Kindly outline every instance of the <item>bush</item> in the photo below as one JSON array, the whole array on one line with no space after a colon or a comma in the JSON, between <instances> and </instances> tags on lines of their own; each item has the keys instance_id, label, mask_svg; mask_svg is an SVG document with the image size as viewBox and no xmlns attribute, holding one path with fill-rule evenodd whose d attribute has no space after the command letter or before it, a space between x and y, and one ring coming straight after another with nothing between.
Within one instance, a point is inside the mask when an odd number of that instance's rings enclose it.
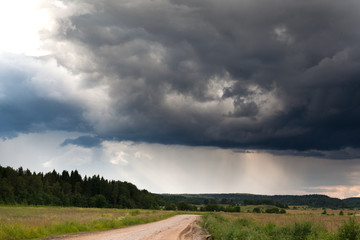
<instances>
[{"instance_id":1,"label":"bush","mask_svg":"<svg viewBox=\"0 0 360 240\"><path fill-rule=\"evenodd\" d=\"M339 239L344 240L356 240L360 239L360 225L358 224L356 224L355 219L354 217L350 217L348 222L343 225L339 228L338 237Z\"/></svg>"},{"instance_id":2,"label":"bush","mask_svg":"<svg viewBox=\"0 0 360 240\"><path fill-rule=\"evenodd\" d=\"M206 211L221 211L220 208L221 207L217 204L209 204L205 206Z\"/></svg>"},{"instance_id":3,"label":"bush","mask_svg":"<svg viewBox=\"0 0 360 240\"><path fill-rule=\"evenodd\" d=\"M193 205L187 203L183 201L179 201L181 202L178 202L177 207L178 210L183 211L197 211L197 207Z\"/></svg>"},{"instance_id":4,"label":"bush","mask_svg":"<svg viewBox=\"0 0 360 240\"><path fill-rule=\"evenodd\" d=\"M230 206L226 206L225 211L226 212L240 212L241 208L240 210L240 206L233 206L235 207L228 205Z\"/></svg>"},{"instance_id":5,"label":"bush","mask_svg":"<svg viewBox=\"0 0 360 240\"><path fill-rule=\"evenodd\" d=\"M253 209L253 212L256 213L261 213L261 209L257 207Z\"/></svg>"},{"instance_id":6,"label":"bush","mask_svg":"<svg viewBox=\"0 0 360 240\"><path fill-rule=\"evenodd\" d=\"M267 213L275 213L277 214L282 213L286 213L284 211L286 210L282 211L281 212L279 208L278 208L269 208L264 211Z\"/></svg>"},{"instance_id":7,"label":"bush","mask_svg":"<svg viewBox=\"0 0 360 240\"><path fill-rule=\"evenodd\" d=\"M305 223L295 223L293 230L293 239L296 240L304 240L308 239L308 237L312 232L312 227L311 223L307 222Z\"/></svg>"},{"instance_id":8,"label":"bush","mask_svg":"<svg viewBox=\"0 0 360 240\"><path fill-rule=\"evenodd\" d=\"M173 203L169 204L166 204L165 209L166 210L176 210L176 205Z\"/></svg>"}]
</instances>

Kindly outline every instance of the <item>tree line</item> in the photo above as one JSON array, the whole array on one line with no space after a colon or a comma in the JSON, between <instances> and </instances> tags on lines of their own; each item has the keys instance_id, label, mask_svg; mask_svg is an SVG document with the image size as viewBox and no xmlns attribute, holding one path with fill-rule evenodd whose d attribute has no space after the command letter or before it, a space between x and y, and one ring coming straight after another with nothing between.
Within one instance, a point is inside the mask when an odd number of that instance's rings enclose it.
<instances>
[{"instance_id":1,"label":"tree line","mask_svg":"<svg viewBox=\"0 0 360 240\"><path fill-rule=\"evenodd\" d=\"M248 199L244 200L243 206L244 205L271 205L281 208L290 208L287 206L289 205L284 203L278 202L274 202L268 199L258 200L251 200Z\"/></svg>"},{"instance_id":2,"label":"tree line","mask_svg":"<svg viewBox=\"0 0 360 240\"><path fill-rule=\"evenodd\" d=\"M350 208L360 208L360 198L358 197L343 199L334 198L324 195L315 194L307 195L265 195L247 194L235 193L233 194L163 194L158 197L159 201L166 204L176 202L183 201L190 204L200 205L209 203L228 204L232 205L236 204L243 205L274 205L281 208L285 208L288 206L299 206L306 205L310 207L320 208L324 207L333 209Z\"/></svg>"},{"instance_id":3,"label":"tree line","mask_svg":"<svg viewBox=\"0 0 360 240\"><path fill-rule=\"evenodd\" d=\"M240 212L240 206L236 205L237 206L227 205L221 205L213 203L207 204L199 208L195 205L190 204L183 201L181 201L176 204L172 203L170 203L166 204L164 208L166 210L170 210L189 211L199 211L222 212Z\"/></svg>"},{"instance_id":4,"label":"tree line","mask_svg":"<svg viewBox=\"0 0 360 240\"><path fill-rule=\"evenodd\" d=\"M54 170L45 174L32 172L29 169L25 170L21 167L16 170L10 167L4 167L0 166L0 204L44 205L66 206L89 207L95 207L102 208L106 207L115 208L133 208L156 209L159 207L156 195L144 190L140 190L133 184L126 182L106 180L98 175L90 177L85 176L84 179L76 170L69 172L65 170L60 174Z\"/></svg>"}]
</instances>

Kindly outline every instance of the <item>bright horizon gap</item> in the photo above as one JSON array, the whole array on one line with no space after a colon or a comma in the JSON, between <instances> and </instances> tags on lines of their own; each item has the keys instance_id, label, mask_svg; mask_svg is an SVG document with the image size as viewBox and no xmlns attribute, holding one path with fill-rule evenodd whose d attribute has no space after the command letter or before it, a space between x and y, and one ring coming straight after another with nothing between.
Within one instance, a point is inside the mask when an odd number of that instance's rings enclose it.
<instances>
[{"instance_id":1,"label":"bright horizon gap","mask_svg":"<svg viewBox=\"0 0 360 240\"><path fill-rule=\"evenodd\" d=\"M248 193L266 195L291 195L322 194L339 198L358 197L360 193L360 187L355 183L360 176L356 173L360 168L360 164L357 159L345 160L331 160L309 156L276 155L264 152L238 152L228 149L140 143L122 142L107 142L91 147L78 146L76 142L64 145L65 140L79 137L79 133L73 133L71 138L66 132L48 132L41 134L37 133L23 135L7 140L0 140L0 151L3 157L0 164L10 166L17 169L19 167L28 168L32 171L47 173L54 169L58 172L76 170L83 176L101 175L106 179L125 181L133 183L140 189L145 189L151 192L166 193ZM31 163L22 161L25 159L34 159ZM23 146L22 151L18 151L18 145ZM331 163L331 167L323 168ZM309 179L309 176L317 177ZM336 184L342 182L347 184Z\"/></svg>"}]
</instances>

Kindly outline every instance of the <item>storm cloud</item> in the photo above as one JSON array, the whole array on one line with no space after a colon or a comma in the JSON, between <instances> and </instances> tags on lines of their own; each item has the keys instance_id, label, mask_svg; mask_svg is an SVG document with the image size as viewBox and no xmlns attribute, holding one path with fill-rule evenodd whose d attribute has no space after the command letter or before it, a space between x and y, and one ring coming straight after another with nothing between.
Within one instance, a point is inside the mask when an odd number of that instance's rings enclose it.
<instances>
[{"instance_id":1,"label":"storm cloud","mask_svg":"<svg viewBox=\"0 0 360 240\"><path fill-rule=\"evenodd\" d=\"M15 137L20 133L41 132L49 130L62 130L71 132L76 131L89 131L91 128L82 117L83 111L82 107L74 101L69 98L64 98L61 96L49 96L56 93L51 91L51 89L44 86L43 78L54 82L65 82L64 75L57 71L51 72L55 69L52 64L37 63L31 59L12 55L8 55L0 57L0 137L5 139ZM55 84L57 89L61 84ZM46 68L45 72L42 68Z\"/></svg>"},{"instance_id":2,"label":"storm cloud","mask_svg":"<svg viewBox=\"0 0 360 240\"><path fill-rule=\"evenodd\" d=\"M334 150L360 147L360 32L357 25L360 20L360 3L356 0L334 1L317 0L313 1L257 0L234 1L197 0L193 1L167 0L88 1L63 1L61 7L72 14L57 15L57 28L46 36L43 48L50 53L43 61L54 59L56 65L68 73L69 79L77 78L79 83L74 94L62 94L60 99L46 94L42 99L48 104L38 108L28 103L34 117L23 116L24 112L3 114L1 122L11 122L5 117L15 114L26 123L5 127L21 132L31 122L47 122L45 128L57 130L70 130L95 135L105 139L111 138L140 142L233 148L271 149L278 150ZM60 125L55 120L57 115L51 111L55 108L67 118ZM84 98L74 98L75 93L84 93ZM6 106L2 101L1 112L6 112ZM45 89L57 89L49 85L45 85ZM54 107L52 101L63 104Z\"/></svg>"}]
</instances>

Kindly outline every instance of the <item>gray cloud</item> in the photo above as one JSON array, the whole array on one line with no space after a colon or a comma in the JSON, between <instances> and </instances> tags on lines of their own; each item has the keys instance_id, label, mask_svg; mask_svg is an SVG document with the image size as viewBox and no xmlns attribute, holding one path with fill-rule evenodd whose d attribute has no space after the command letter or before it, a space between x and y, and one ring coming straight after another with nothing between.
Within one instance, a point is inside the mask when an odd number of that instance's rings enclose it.
<instances>
[{"instance_id":1,"label":"gray cloud","mask_svg":"<svg viewBox=\"0 0 360 240\"><path fill-rule=\"evenodd\" d=\"M65 125L76 130L85 123L89 125L91 133L105 138L112 137L125 140L192 145L210 145L222 147L236 147L260 149L328 150L360 147L359 135L360 107L360 34L355 24L360 21L360 5L357 0L334 1L317 0L313 1L236 1L228 0L219 2L210 0L183 1L175 0L141 1L86 1L94 10L61 19L59 31L46 44L59 65L82 77L84 89L107 85L110 110L107 115L99 114L85 115L83 108L81 114L75 113L69 104L61 113L51 111L52 106L40 108L39 113L30 116L38 116L46 122L51 122L60 114L70 120ZM64 1L65 4L81 4L85 1ZM23 131L20 127L7 126L16 130ZM47 128L60 128L55 123L55 127L50 124ZM18 123L23 127L28 123Z\"/></svg>"},{"instance_id":2,"label":"gray cloud","mask_svg":"<svg viewBox=\"0 0 360 240\"><path fill-rule=\"evenodd\" d=\"M81 131L89 131L90 127L84 120L82 116L83 111L80 107L65 101L60 101L42 96L38 93L36 87L33 86L29 80L35 74L33 69L29 68L21 69L17 66L7 67L3 66L0 70L0 77L1 81L0 86L0 136L3 138L11 138L17 136L18 133L24 133L44 131L48 130Z\"/></svg>"},{"instance_id":3,"label":"gray cloud","mask_svg":"<svg viewBox=\"0 0 360 240\"><path fill-rule=\"evenodd\" d=\"M304 151L290 150L267 150L266 152L270 153L276 156L292 156L309 157L332 160L355 160L360 159L360 154L359 149L345 148L344 149L338 150L329 150L325 151L317 150L308 150ZM234 150L234 152L241 152L244 150Z\"/></svg>"},{"instance_id":4,"label":"gray cloud","mask_svg":"<svg viewBox=\"0 0 360 240\"><path fill-rule=\"evenodd\" d=\"M96 137L92 136L80 136L80 137L73 139L66 139L61 145L61 146L65 146L70 144L79 146L87 148L100 147L102 142L102 140Z\"/></svg>"}]
</instances>

